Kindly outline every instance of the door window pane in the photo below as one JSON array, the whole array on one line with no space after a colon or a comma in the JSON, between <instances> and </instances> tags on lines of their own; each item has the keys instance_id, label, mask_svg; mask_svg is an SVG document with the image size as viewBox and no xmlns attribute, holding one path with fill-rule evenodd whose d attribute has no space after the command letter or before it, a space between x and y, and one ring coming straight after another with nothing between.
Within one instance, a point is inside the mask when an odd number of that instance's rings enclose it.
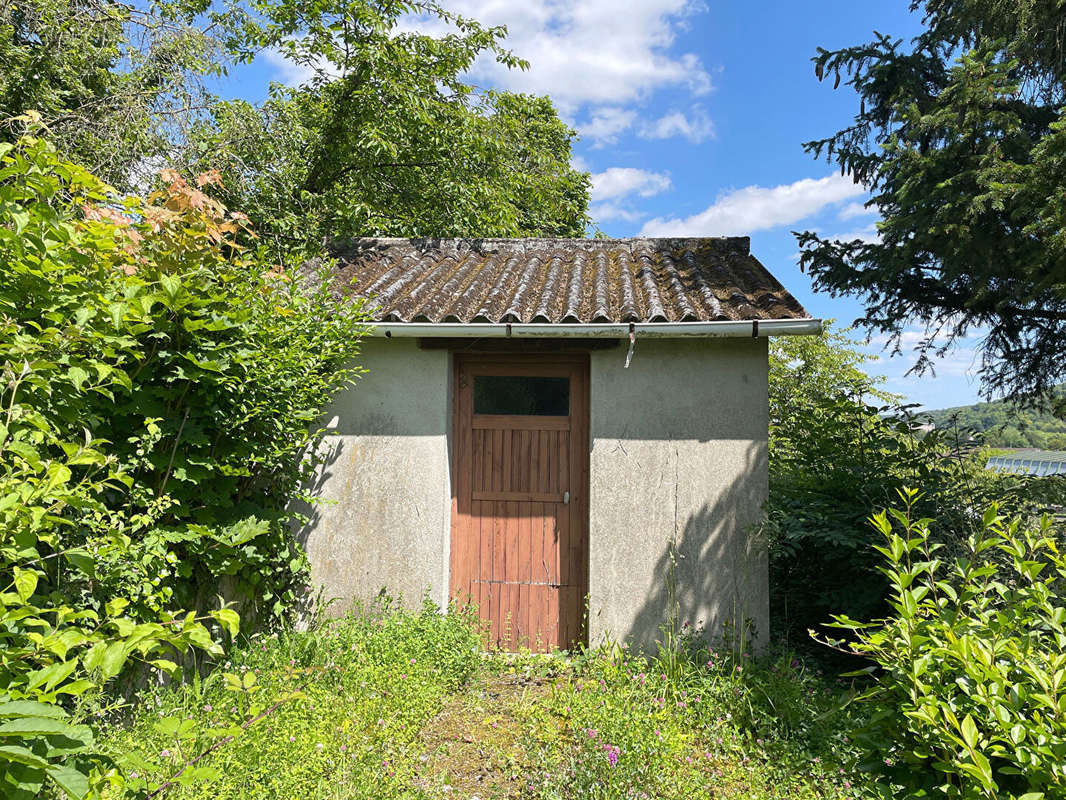
<instances>
[{"instance_id":1,"label":"door window pane","mask_svg":"<svg viewBox=\"0 0 1066 800\"><path fill-rule=\"evenodd\" d=\"M474 414L565 416L569 415L569 379L565 377L547 377L478 375L474 379Z\"/></svg>"}]
</instances>

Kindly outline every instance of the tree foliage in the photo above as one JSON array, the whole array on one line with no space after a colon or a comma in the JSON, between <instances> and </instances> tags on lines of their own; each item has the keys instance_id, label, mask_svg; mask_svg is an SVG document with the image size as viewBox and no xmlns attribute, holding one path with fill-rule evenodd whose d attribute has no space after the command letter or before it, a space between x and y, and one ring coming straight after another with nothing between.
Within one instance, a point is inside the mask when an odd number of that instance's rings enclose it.
<instances>
[{"instance_id":1,"label":"tree foliage","mask_svg":"<svg viewBox=\"0 0 1066 800\"><path fill-rule=\"evenodd\" d=\"M205 80L223 73L232 61L226 52L227 32L231 27L231 16L208 11L209 4L201 0L165 0L148 4L132 4L110 0L6 0L0 3L0 120L8 120L31 109L39 113L52 141L65 155L116 186L127 189L145 181L182 145L190 127L215 101L205 87ZM18 126L0 127L0 141L13 142L19 136Z\"/></svg>"},{"instance_id":2,"label":"tree foliage","mask_svg":"<svg viewBox=\"0 0 1066 800\"><path fill-rule=\"evenodd\" d=\"M389 0L234 0L218 7L199 0L173 0L141 6L102 0L28 0L24 3L0 3L0 119L36 109L61 152L121 188L144 188L161 165L172 167L186 178L217 168L224 179L206 190L232 208L243 211L277 252L318 251L325 240L364 235L439 236L583 236L588 223L589 179L569 165L575 132L563 124L549 98L484 90L462 78L478 58L491 58L515 70L526 65L502 46L506 31L449 13L432 2ZM307 78L299 87L272 84L264 104L220 100L207 89L208 81L267 52L279 54ZM18 130L0 130L0 140L13 141ZM434 34L410 30L413 18Z\"/></svg>"},{"instance_id":3,"label":"tree foliage","mask_svg":"<svg viewBox=\"0 0 1066 800\"><path fill-rule=\"evenodd\" d=\"M914 0L911 10L924 10L924 30L909 44L880 33L869 43L834 51L820 50L814 60L817 77L845 82L859 94L860 108L851 125L830 137L805 144L810 153L828 158L872 192L869 207L881 215L878 241L838 242L808 231L799 235L803 267L812 273L817 289L866 297L863 325L896 338L910 325L924 325L925 335L917 350L917 369L930 367L930 357L969 333L984 334L981 374L986 393L1031 397L1043 395L1066 377L1066 205L1062 190L1066 182L1066 69L1063 7L1057 0Z\"/></svg>"},{"instance_id":4,"label":"tree foliage","mask_svg":"<svg viewBox=\"0 0 1066 800\"><path fill-rule=\"evenodd\" d=\"M501 45L506 31L446 13L434 4L353 0L325 0L317 3L260 4L258 22L249 35L252 47L279 49L309 76L299 88L272 85L269 99L259 109L241 101L221 104L195 137L195 157L222 170L228 204L248 212L261 235L276 234L282 242L312 242L363 235L432 236L582 236L587 222L588 178L568 164L575 133L561 122L548 98L480 90L461 78L477 58L492 58L514 69L525 65ZM420 13L453 31L441 37L400 29L401 14Z\"/></svg>"},{"instance_id":5,"label":"tree foliage","mask_svg":"<svg viewBox=\"0 0 1066 800\"><path fill-rule=\"evenodd\" d=\"M1007 401L1001 400L992 402L984 402L971 405L923 412L922 416L930 419L939 427L957 426L966 431L973 431L981 436L984 443L990 447L1032 447L1040 449L1066 450L1066 422L1051 414L1032 409L1018 407ZM1066 389L1060 386L1059 391Z\"/></svg>"}]
</instances>

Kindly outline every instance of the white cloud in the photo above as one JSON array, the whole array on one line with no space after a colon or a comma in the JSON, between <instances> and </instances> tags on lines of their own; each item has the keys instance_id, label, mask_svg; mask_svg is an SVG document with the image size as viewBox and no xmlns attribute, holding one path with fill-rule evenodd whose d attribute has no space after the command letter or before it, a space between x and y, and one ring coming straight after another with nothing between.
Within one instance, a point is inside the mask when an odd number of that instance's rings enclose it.
<instances>
[{"instance_id":1,"label":"white cloud","mask_svg":"<svg viewBox=\"0 0 1066 800\"><path fill-rule=\"evenodd\" d=\"M696 53L672 53L677 31L687 17L704 7L689 0L645 0L620 7L617 0L525 0L521 4L506 0L454 0L448 4L448 10L489 25L507 25L506 46L531 63L528 71L508 70L490 59L480 59L472 74L504 89L550 95L564 107L575 108L584 105L616 105L642 99L658 89L685 87L697 95L710 90L710 77Z\"/></svg>"},{"instance_id":2,"label":"white cloud","mask_svg":"<svg viewBox=\"0 0 1066 800\"><path fill-rule=\"evenodd\" d=\"M613 220L620 220L630 222L636 222L648 215L639 211L623 205L608 202L590 205L589 214L593 221L597 223Z\"/></svg>"},{"instance_id":3,"label":"white cloud","mask_svg":"<svg viewBox=\"0 0 1066 800\"><path fill-rule=\"evenodd\" d=\"M630 128L636 120L637 115L635 111L618 107L603 107L593 111L589 120L576 126L583 138L591 139L595 148L615 143L621 133Z\"/></svg>"},{"instance_id":4,"label":"white cloud","mask_svg":"<svg viewBox=\"0 0 1066 800\"><path fill-rule=\"evenodd\" d=\"M659 90L683 90L694 96L705 95L712 87L710 75L696 52L677 52L677 33L687 27L687 17L706 10L701 0L644 0L619 6L617 0L523 0L451 0L447 10L489 26L506 25L508 33L503 45L530 63L529 70L510 70L485 55L474 64L469 76L474 82L507 90L550 95L566 119L586 118L587 122L576 126L596 144L613 143L622 132L632 128L638 117L634 107L644 104ZM697 142L709 134L709 119L687 119L676 112L649 125L649 138L681 135ZM314 74L313 69L288 63L278 52L267 52L263 58L276 70L279 79L293 86L304 82ZM437 36L453 33L455 29L432 17L410 16L402 19L397 31L418 31Z\"/></svg>"},{"instance_id":5,"label":"white cloud","mask_svg":"<svg viewBox=\"0 0 1066 800\"><path fill-rule=\"evenodd\" d=\"M690 117L679 111L672 112L656 120L648 122L641 126L639 134L643 139L663 139L681 136L693 143L699 143L714 134L713 124L703 109L699 109Z\"/></svg>"},{"instance_id":6,"label":"white cloud","mask_svg":"<svg viewBox=\"0 0 1066 800\"><path fill-rule=\"evenodd\" d=\"M838 218L843 221L858 217L871 215L877 213L875 209L868 209L863 202L854 202L846 205L841 208L838 214Z\"/></svg>"},{"instance_id":7,"label":"white cloud","mask_svg":"<svg viewBox=\"0 0 1066 800\"><path fill-rule=\"evenodd\" d=\"M340 77L341 71L337 70L334 65L327 61L319 59L314 65L306 64L298 64L286 59L282 52L274 48L263 51L262 56L267 63L277 71L277 77L280 82L290 86L299 86L306 83L319 74L331 78Z\"/></svg>"},{"instance_id":8,"label":"white cloud","mask_svg":"<svg viewBox=\"0 0 1066 800\"><path fill-rule=\"evenodd\" d=\"M876 243L880 241L880 234L877 229L875 224L871 224L860 229L833 235L827 238L842 242L850 242L854 240L859 240L865 243L872 244Z\"/></svg>"},{"instance_id":9,"label":"white cloud","mask_svg":"<svg viewBox=\"0 0 1066 800\"><path fill-rule=\"evenodd\" d=\"M591 175L591 205L589 211L590 216L597 222L616 220L636 222L648 215L633 208L626 202L627 198L640 197L650 197L670 189L672 185L669 175L630 167L611 167L602 172Z\"/></svg>"},{"instance_id":10,"label":"white cloud","mask_svg":"<svg viewBox=\"0 0 1066 800\"><path fill-rule=\"evenodd\" d=\"M819 179L806 178L793 183L772 187L750 186L723 194L710 206L702 212L686 218L658 218L650 220L644 225L641 234L647 236L701 236L746 235L755 231L769 229L794 223L811 216L826 207L863 194L865 189L839 174Z\"/></svg>"},{"instance_id":11,"label":"white cloud","mask_svg":"<svg viewBox=\"0 0 1066 800\"><path fill-rule=\"evenodd\" d=\"M591 199L595 202L637 194L642 197L649 197L667 190L672 186L669 175L628 167L612 167L602 172L591 175L592 186L591 191Z\"/></svg>"}]
</instances>

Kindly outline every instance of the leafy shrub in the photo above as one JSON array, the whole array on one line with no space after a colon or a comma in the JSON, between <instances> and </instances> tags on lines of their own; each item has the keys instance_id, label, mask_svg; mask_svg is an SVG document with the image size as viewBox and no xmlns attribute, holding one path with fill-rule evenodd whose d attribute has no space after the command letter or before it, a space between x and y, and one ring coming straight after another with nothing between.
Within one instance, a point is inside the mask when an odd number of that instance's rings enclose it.
<instances>
[{"instance_id":1,"label":"leafy shrub","mask_svg":"<svg viewBox=\"0 0 1066 800\"><path fill-rule=\"evenodd\" d=\"M878 569L875 532L867 524L869 509L890 506L903 486L920 485L927 489L919 502L918 514L938 520L937 535L948 548L964 547L967 536L980 526L979 510L995 500L1008 513L1027 514L1049 504L1066 505L1066 480L997 474L984 470L984 460L975 456L971 433L953 428L925 430L925 420L880 387L880 380L868 376L861 367L870 359L855 349L858 344L830 326L823 337L782 337L772 342L770 360L770 495L764 532L770 541L773 630L799 646L809 629L822 624L834 613L866 618L884 613L887 584Z\"/></svg>"},{"instance_id":2,"label":"leafy shrub","mask_svg":"<svg viewBox=\"0 0 1066 800\"><path fill-rule=\"evenodd\" d=\"M354 374L338 367L352 356L360 328L359 315L339 312L324 292L309 293L284 281L280 268L268 271L232 243L244 223L172 173L148 200L122 200L85 170L60 158L48 142L30 132L14 144L0 143L0 555L0 792L10 798L34 797L46 781L79 799L89 790L92 775L109 769L87 724L104 688L131 661L176 675L181 655L194 648L221 654L214 637L223 625L233 635L240 621L234 609L213 607L204 590L226 580L267 613L282 614L296 599L302 561L288 534L286 504L311 465L306 454L323 401Z\"/></svg>"},{"instance_id":3,"label":"leafy shrub","mask_svg":"<svg viewBox=\"0 0 1066 800\"><path fill-rule=\"evenodd\" d=\"M288 280L283 268L237 246L235 237L251 235L242 216L227 211L173 172L163 172L161 188L146 200L116 198L109 188L75 165L63 161L46 141L27 133L16 147L4 145L0 176L0 244L4 261L0 277L0 358L10 378L0 392L21 430L55 432L41 459L65 454L57 442L80 442L88 435L113 474L104 492L62 506L62 549L76 547L96 557L93 576L55 572L54 588L94 609L114 595L130 600L129 612L150 620L164 608L202 606L205 585L217 591L221 581L260 615L281 615L295 605L302 582L303 559L289 532L291 502L309 473L317 419L332 396L359 373L351 364L363 326L358 306L340 307L329 294L328 281L311 290ZM196 181L203 188L217 177L207 173Z\"/></svg>"},{"instance_id":4,"label":"leafy shrub","mask_svg":"<svg viewBox=\"0 0 1066 800\"><path fill-rule=\"evenodd\" d=\"M866 696L877 710L860 737L870 756L867 767L883 775L883 796L902 790L906 796L937 796L955 798L1066 798L1066 557L1058 550L1063 531L1055 531L1049 516L1030 527L1002 517L994 504L984 515L980 529L968 539L967 552L945 562L939 556L942 546L934 541L929 518L916 518L917 492L905 492L906 509L878 513L871 521L886 543L879 548L890 587L891 617L865 624L840 616L834 624L857 636L852 650L874 661L878 683Z\"/></svg>"}]
</instances>

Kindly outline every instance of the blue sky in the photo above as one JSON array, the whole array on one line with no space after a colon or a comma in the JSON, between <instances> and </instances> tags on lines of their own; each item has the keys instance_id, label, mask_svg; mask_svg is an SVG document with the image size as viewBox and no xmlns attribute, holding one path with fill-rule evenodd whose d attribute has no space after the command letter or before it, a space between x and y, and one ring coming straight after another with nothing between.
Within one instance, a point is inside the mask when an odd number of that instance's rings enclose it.
<instances>
[{"instance_id":1,"label":"blue sky","mask_svg":"<svg viewBox=\"0 0 1066 800\"><path fill-rule=\"evenodd\" d=\"M827 136L847 124L858 105L853 92L816 81L809 61L819 45L829 49L867 41L874 29L902 37L914 36L921 22L905 0L745 0L665 0L565 2L561 0L453 0L447 7L488 24L509 26L509 47L532 64L526 72L506 72L493 63L479 63L469 77L476 84L551 95L564 118L581 133L574 161L593 175L592 213L599 228L609 235L751 235L753 252L815 316L849 323L861 313L859 301L816 294L797 264L798 247L790 231L808 229L845 238L876 235L875 218L862 208L864 193L825 162L815 162L801 147L802 141ZM978 396L976 339L963 343L938 364L936 376L905 377L911 357L889 358L876 340L867 349L880 357L869 370L888 377L886 388L930 408L973 403ZM222 94L260 101L270 80L300 83L302 72L270 54L227 78ZM904 335L904 345L914 344L922 332L918 328Z\"/></svg>"}]
</instances>

